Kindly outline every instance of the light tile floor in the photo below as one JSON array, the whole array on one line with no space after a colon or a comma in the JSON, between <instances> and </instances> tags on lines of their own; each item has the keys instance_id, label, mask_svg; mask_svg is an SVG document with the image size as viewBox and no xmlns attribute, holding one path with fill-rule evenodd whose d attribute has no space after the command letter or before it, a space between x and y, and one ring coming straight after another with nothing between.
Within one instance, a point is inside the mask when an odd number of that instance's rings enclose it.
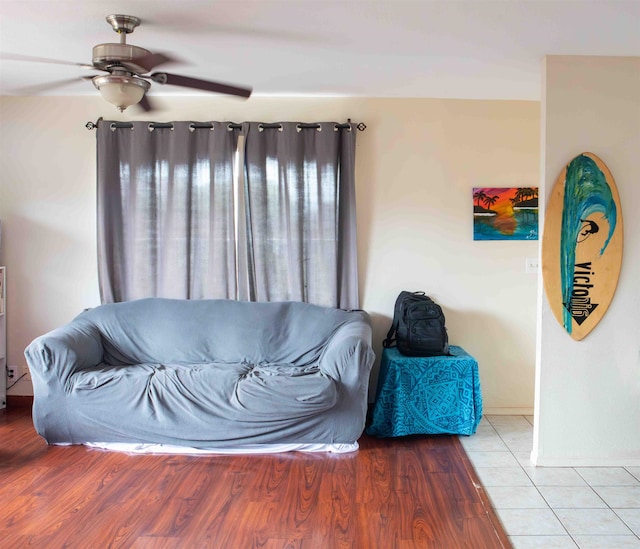
<instances>
[{"instance_id":1,"label":"light tile floor","mask_svg":"<svg viewBox=\"0 0 640 549\"><path fill-rule=\"evenodd\" d=\"M548 549L613 549L640 548L640 467L533 467L530 461L533 436L533 418L529 416L485 416L474 435L460 439L515 549L543 548Z\"/></svg>"}]
</instances>

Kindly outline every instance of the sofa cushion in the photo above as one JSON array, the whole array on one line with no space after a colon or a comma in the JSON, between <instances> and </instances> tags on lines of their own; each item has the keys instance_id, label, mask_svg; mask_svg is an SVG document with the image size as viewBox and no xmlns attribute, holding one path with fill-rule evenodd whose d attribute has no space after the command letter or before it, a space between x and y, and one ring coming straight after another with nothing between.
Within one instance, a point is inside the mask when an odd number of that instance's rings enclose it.
<instances>
[{"instance_id":1,"label":"sofa cushion","mask_svg":"<svg viewBox=\"0 0 640 549\"><path fill-rule=\"evenodd\" d=\"M323 346L335 330L353 318L345 311L292 302L270 303L258 303L223 300L206 300L196 301L150 298L126 303L126 308L119 304L108 304L82 313L77 319L96 328L103 339L104 362L108 364L163 363L204 363L208 362L297 364L302 365L317 361Z\"/></svg>"}]
</instances>

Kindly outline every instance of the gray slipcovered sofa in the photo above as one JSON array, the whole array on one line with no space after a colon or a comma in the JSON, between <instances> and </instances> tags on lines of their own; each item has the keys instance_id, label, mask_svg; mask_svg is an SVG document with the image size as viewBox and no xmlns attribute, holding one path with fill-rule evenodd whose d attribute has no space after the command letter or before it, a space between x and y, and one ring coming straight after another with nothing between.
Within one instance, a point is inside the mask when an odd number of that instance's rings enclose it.
<instances>
[{"instance_id":1,"label":"gray slipcovered sofa","mask_svg":"<svg viewBox=\"0 0 640 549\"><path fill-rule=\"evenodd\" d=\"M49 443L85 443L89 442L166 444L199 448L219 448L276 443L329 444L355 443L364 430L369 375L373 360L369 317L365 312L340 310L301 303L254 303L223 300L178 300L153 298L100 306L81 313L68 324L35 339L25 351L34 387L33 419L36 430Z\"/></svg>"}]
</instances>

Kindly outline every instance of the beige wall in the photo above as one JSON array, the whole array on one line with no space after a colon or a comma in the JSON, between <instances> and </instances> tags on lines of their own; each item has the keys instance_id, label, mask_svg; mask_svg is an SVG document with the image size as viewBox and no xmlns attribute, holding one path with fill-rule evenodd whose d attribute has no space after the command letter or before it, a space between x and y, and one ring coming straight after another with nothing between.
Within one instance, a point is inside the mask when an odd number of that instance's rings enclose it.
<instances>
[{"instance_id":1,"label":"beige wall","mask_svg":"<svg viewBox=\"0 0 640 549\"><path fill-rule=\"evenodd\" d=\"M349 98L253 98L246 102L225 98L187 98L162 99L166 110L153 115L156 121L179 120L351 120L365 122L369 128L357 136L357 184L361 304L373 317L376 350L379 355L382 340L390 324L395 298L400 290L426 290L444 307L451 343L465 347L479 361L485 412L531 412L533 408L535 353L537 276L525 273L525 258L538 257L538 242L473 242L471 189L475 186L537 186L539 181L539 104L535 102ZM0 98L2 173L0 177L0 216L3 220L4 246L0 258L8 267L9 363L24 365L23 349L33 338L71 319L84 308L98 305L95 233L95 134L84 129L84 124L101 116L110 119L130 119L95 97L11 98ZM29 383L20 383L11 394L31 394Z\"/></svg>"},{"instance_id":2,"label":"beige wall","mask_svg":"<svg viewBox=\"0 0 640 549\"><path fill-rule=\"evenodd\" d=\"M603 319L583 341L573 341L556 320L545 297L540 304L540 345L537 375L536 408L533 460L539 465L556 466L599 465L640 465L640 292L638 288L640 277L640 217L638 213L640 194L637 165L640 151L640 57L596 57L550 56L546 59L543 109L543 154L545 194L548 199L555 181L564 166L580 152L593 152L604 161L611 171L619 191L624 229L624 244L622 270L614 298Z\"/></svg>"}]
</instances>

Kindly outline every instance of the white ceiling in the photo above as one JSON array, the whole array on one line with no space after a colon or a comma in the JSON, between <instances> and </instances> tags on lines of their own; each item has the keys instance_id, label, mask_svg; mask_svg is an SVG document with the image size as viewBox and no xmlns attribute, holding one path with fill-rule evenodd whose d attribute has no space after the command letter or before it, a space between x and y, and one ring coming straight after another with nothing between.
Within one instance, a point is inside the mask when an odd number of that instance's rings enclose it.
<instances>
[{"instance_id":1,"label":"white ceiling","mask_svg":"<svg viewBox=\"0 0 640 549\"><path fill-rule=\"evenodd\" d=\"M157 1L63 0L0 0L0 52L90 63L92 47L98 43L119 41L104 17L112 12L139 16L143 22L127 41L154 51L167 52L184 60L186 64L161 66L164 71L207 79L252 86L256 95L337 95L391 97L422 97L539 100L542 62L544 55L640 55L640 0L233 0ZM0 95L50 94L55 95L97 94L90 81L82 80L47 91L23 88L95 73L75 66L13 61L0 59ZM152 93L185 93L185 89L153 84Z\"/></svg>"}]
</instances>

